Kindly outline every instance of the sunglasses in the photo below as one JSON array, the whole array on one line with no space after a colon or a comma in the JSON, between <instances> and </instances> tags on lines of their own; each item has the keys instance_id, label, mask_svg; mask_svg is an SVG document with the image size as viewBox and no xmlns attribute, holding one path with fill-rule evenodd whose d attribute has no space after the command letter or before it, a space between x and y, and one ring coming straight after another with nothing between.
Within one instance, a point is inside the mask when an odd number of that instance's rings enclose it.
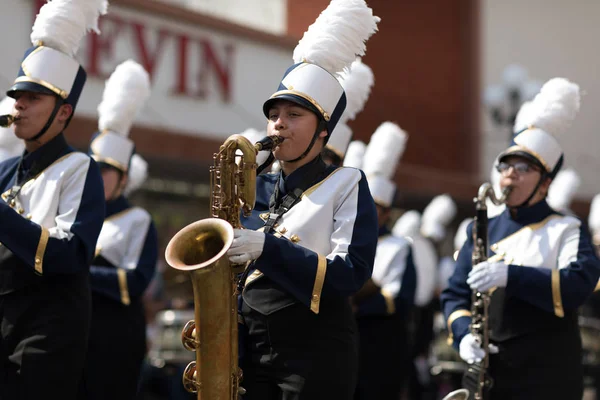
<instances>
[{"instance_id":1,"label":"sunglasses","mask_svg":"<svg viewBox=\"0 0 600 400\"><path fill-rule=\"evenodd\" d=\"M534 167L530 164L526 162L520 162L511 163L501 162L495 166L497 171L502 174L508 172L511 167L519 174L524 174L528 173L532 171L540 171Z\"/></svg>"}]
</instances>

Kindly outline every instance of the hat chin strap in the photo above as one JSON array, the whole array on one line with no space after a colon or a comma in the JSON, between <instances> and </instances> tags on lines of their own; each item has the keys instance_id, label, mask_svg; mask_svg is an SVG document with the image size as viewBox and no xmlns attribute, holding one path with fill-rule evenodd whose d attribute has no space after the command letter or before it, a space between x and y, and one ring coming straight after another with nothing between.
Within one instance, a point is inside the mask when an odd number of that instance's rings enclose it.
<instances>
[{"instance_id":1,"label":"hat chin strap","mask_svg":"<svg viewBox=\"0 0 600 400\"><path fill-rule=\"evenodd\" d=\"M34 141L38 140L41 136L45 134L52 124L59 110L61 105L64 104L63 100L57 97L57 101L56 102L53 110L48 120L45 125L40 132L33 137L28 139L24 139L27 141Z\"/></svg>"},{"instance_id":2,"label":"hat chin strap","mask_svg":"<svg viewBox=\"0 0 600 400\"><path fill-rule=\"evenodd\" d=\"M310 143L306 150L298 157L292 160L282 160L282 161L290 163L299 161L306 157L307 155L312 149L321 132L325 129L326 129L326 122L322 118L317 125L317 127L315 133L314 133Z\"/></svg>"},{"instance_id":3,"label":"hat chin strap","mask_svg":"<svg viewBox=\"0 0 600 400\"><path fill-rule=\"evenodd\" d=\"M526 207L530 204L528 204L535 195L537 192L543 181L547 176L547 173L543 172L545 173L541 174L540 179L531 193L525 201L519 205L515 207L510 208L517 209Z\"/></svg>"}]
</instances>

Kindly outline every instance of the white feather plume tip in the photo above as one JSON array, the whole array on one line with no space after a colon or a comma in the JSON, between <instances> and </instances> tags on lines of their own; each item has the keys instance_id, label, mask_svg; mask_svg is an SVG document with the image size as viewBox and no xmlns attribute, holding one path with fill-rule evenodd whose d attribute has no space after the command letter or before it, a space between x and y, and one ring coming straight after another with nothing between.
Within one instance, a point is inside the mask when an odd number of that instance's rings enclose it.
<instances>
[{"instance_id":1,"label":"white feather plume tip","mask_svg":"<svg viewBox=\"0 0 600 400\"><path fill-rule=\"evenodd\" d=\"M435 197L427 206L423 212L421 228L421 232L423 236L428 237L436 241L442 240L446 234L446 227L454 218L457 210L456 205L452 198L448 194L444 194Z\"/></svg>"},{"instance_id":2,"label":"white feather plume tip","mask_svg":"<svg viewBox=\"0 0 600 400\"><path fill-rule=\"evenodd\" d=\"M100 33L98 29L98 19L100 15L106 14L108 7L108 0L53 0L43 5L35 20L30 38L33 44L43 43L43 45L57 50L74 57L80 45L81 39L91 30Z\"/></svg>"},{"instance_id":3,"label":"white feather plume tip","mask_svg":"<svg viewBox=\"0 0 600 400\"><path fill-rule=\"evenodd\" d=\"M295 63L306 62L318 65L339 78L339 74L350 66L357 56L364 56L366 49L365 43L373 33L377 32L377 24L381 19L373 15L372 9L368 7L364 0L332 0L329 5L306 31L294 50L293 57Z\"/></svg>"},{"instance_id":4,"label":"white feather plume tip","mask_svg":"<svg viewBox=\"0 0 600 400\"><path fill-rule=\"evenodd\" d=\"M577 173L572 169L564 169L559 172L550 185L548 192L547 202L552 208L558 211L568 211L575 195L581 184L581 179Z\"/></svg>"},{"instance_id":5,"label":"white feather plume tip","mask_svg":"<svg viewBox=\"0 0 600 400\"><path fill-rule=\"evenodd\" d=\"M140 155L136 153L131 157L131 163L128 174L128 182L124 192L125 196L129 195L141 187L146 180L148 175L148 164Z\"/></svg>"},{"instance_id":6,"label":"white feather plume tip","mask_svg":"<svg viewBox=\"0 0 600 400\"><path fill-rule=\"evenodd\" d=\"M404 151L408 135L397 124L390 122L383 122L372 135L364 155L363 168L366 175L381 175L391 180L395 173L399 161Z\"/></svg>"},{"instance_id":7,"label":"white feather plume tip","mask_svg":"<svg viewBox=\"0 0 600 400\"><path fill-rule=\"evenodd\" d=\"M467 229L469 224L473 221L473 218L467 218L462 221L459 226L455 235L454 240L454 249L456 250L460 250L466 241L468 237Z\"/></svg>"},{"instance_id":8,"label":"white feather plume tip","mask_svg":"<svg viewBox=\"0 0 600 400\"><path fill-rule=\"evenodd\" d=\"M340 82L346 94L347 104L344 112L342 115L342 120L346 121L355 119L356 115L362 111L370 95L374 82L374 75L370 67L363 63L358 59L352 63L350 71L343 72L341 76Z\"/></svg>"},{"instance_id":9,"label":"white feather plume tip","mask_svg":"<svg viewBox=\"0 0 600 400\"><path fill-rule=\"evenodd\" d=\"M527 126L533 126L549 133L556 137L562 136L567 133L580 107L580 89L578 85L563 78L553 78L544 84L541 89L539 94L532 100L531 110L527 110L527 117L522 118L520 124Z\"/></svg>"},{"instance_id":10,"label":"white feather plume tip","mask_svg":"<svg viewBox=\"0 0 600 400\"><path fill-rule=\"evenodd\" d=\"M149 75L141 65L131 60L119 64L106 82L103 94L102 102L98 105L99 121L99 131L109 130L124 136L127 136L139 110L140 110L150 94L150 82Z\"/></svg>"}]
</instances>

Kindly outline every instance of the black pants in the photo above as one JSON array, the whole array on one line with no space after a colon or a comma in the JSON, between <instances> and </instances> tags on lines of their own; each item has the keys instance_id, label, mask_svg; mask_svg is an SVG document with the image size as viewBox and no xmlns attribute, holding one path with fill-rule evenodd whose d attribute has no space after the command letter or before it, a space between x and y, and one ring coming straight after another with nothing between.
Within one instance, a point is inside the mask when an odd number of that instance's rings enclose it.
<instances>
[{"instance_id":1,"label":"black pants","mask_svg":"<svg viewBox=\"0 0 600 400\"><path fill-rule=\"evenodd\" d=\"M142 365L146 350L145 317L141 300L135 299L127 306L101 295L94 293L92 301L92 319L86 364L80 392L80 398L88 400L98 399L125 400L134 400L137 392Z\"/></svg>"},{"instance_id":2,"label":"black pants","mask_svg":"<svg viewBox=\"0 0 600 400\"><path fill-rule=\"evenodd\" d=\"M499 353L490 355L490 374L495 382L489 394L492 400L510 399L515 400L528 400L567 399L580 400L583 395L583 370L581 362L581 343L578 331L575 326L575 330L563 332L537 332L528 336L516 338L499 345Z\"/></svg>"},{"instance_id":3,"label":"black pants","mask_svg":"<svg viewBox=\"0 0 600 400\"><path fill-rule=\"evenodd\" d=\"M0 399L38 399L43 398L68 400L76 398L85 359L89 327L90 299L88 276L76 277L69 277L59 281L49 281L42 284L28 286L15 292L0 296Z\"/></svg>"},{"instance_id":4,"label":"black pants","mask_svg":"<svg viewBox=\"0 0 600 400\"><path fill-rule=\"evenodd\" d=\"M243 302L241 309L247 329L246 352L241 366L244 373L242 386L248 391L243 400L352 400L356 382L358 356L357 352L356 329L349 303L344 299L331 308L322 300L320 314L314 314L306 306L297 303L266 316L252 309Z\"/></svg>"},{"instance_id":5,"label":"black pants","mask_svg":"<svg viewBox=\"0 0 600 400\"><path fill-rule=\"evenodd\" d=\"M399 315L391 316L373 316L358 318L357 323L360 337L359 344L359 371L357 388L353 400L390 399L395 400L399 398L401 389L401 383L408 373L407 363L409 359L409 350L407 340L406 319Z\"/></svg>"}]
</instances>

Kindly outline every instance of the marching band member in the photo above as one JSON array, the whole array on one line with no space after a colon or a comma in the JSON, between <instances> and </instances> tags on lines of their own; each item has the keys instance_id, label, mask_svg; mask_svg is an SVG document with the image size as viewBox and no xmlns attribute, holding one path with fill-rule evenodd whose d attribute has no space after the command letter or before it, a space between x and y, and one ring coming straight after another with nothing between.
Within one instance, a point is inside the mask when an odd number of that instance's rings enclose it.
<instances>
[{"instance_id":1,"label":"marching band member","mask_svg":"<svg viewBox=\"0 0 600 400\"><path fill-rule=\"evenodd\" d=\"M387 226L394 198L396 187L392 179L398 162L404 150L407 134L395 124L387 121L378 127L367 146L362 167L366 176L377 208L379 236L372 277L352 299L355 311L359 333L359 374L358 383L354 399L397 399L401 388L399 381L407 360L407 321L414 299L417 279L409 241L404 238L393 236Z\"/></svg>"},{"instance_id":2,"label":"marching band member","mask_svg":"<svg viewBox=\"0 0 600 400\"><path fill-rule=\"evenodd\" d=\"M326 163L336 166L342 166L348 147L353 135L351 128L347 124L347 122L355 119L356 115L362 111L370 95L371 90L374 83L374 76L372 70L358 58L352 65L349 71L343 71L340 81L346 95L347 102L346 107L341 117L323 150L322 157Z\"/></svg>"},{"instance_id":3,"label":"marching band member","mask_svg":"<svg viewBox=\"0 0 600 400\"><path fill-rule=\"evenodd\" d=\"M82 37L91 29L96 30L98 16L106 11L106 1L77 1L55 0L42 7L36 18L31 35L33 46L25 52L16 80L6 94L15 99L12 113L15 117L14 134L25 142L25 150L20 157L14 157L0 163L1 202L0 247L0 398L12 399L54 398L75 399L84 365L89 327L90 305L89 266L104 217L101 177L95 162L85 154L76 151L66 143L63 132L71 120L86 79L86 73L74 57Z\"/></svg>"},{"instance_id":4,"label":"marching band member","mask_svg":"<svg viewBox=\"0 0 600 400\"><path fill-rule=\"evenodd\" d=\"M84 380L80 394L87 399L133 399L136 395L141 368L146 351L146 324L142 296L154 275L158 251L157 234L150 215L146 210L131 205L125 195L125 190L132 191L131 183L139 187L146 175L147 164L135 151L134 142L127 137L137 113L150 95L150 82L148 74L140 64L130 60L119 64L106 83L102 101L98 107L99 119L99 131L91 141L89 153L99 165L104 183L104 196L106 203L106 217L97 243L95 257L92 263L90 276L92 293L92 320Z\"/></svg>"},{"instance_id":5,"label":"marching band member","mask_svg":"<svg viewBox=\"0 0 600 400\"><path fill-rule=\"evenodd\" d=\"M507 209L498 216L489 220L489 239L488 260L472 267L471 256L473 249L472 225L468 228L467 241L459 253L455 272L442 296L442 304L455 347L466 362L478 361L486 354L469 330L472 291L492 291L488 325L492 346L489 352L489 373L494 380L490 393L490 399L582 399L581 340L578 327L577 310L593 291L600 275L600 262L594 253L588 232L577 218L560 214L551 209L546 200L548 188L563 164L563 151L554 135L564 134L579 108L579 87L565 79L555 78L546 83L533 101L526 127L515 134L512 145L498 156L497 167L502 175L500 186L513 188L506 202Z\"/></svg>"},{"instance_id":6,"label":"marching band member","mask_svg":"<svg viewBox=\"0 0 600 400\"><path fill-rule=\"evenodd\" d=\"M376 246L377 216L364 174L356 169L328 167L319 155L344 111L346 99L343 89L335 75L349 67L357 55L364 55L365 41L375 32L379 18L374 16L363 0L333 0L308 30L294 51L294 65L287 70L277 90L263 105L268 135L277 135L286 139L272 152L282 168L278 174L262 174L257 177L257 200L251 216L241 220L246 229L234 230L234 241L228 252L231 263L237 264L252 261L242 279L240 317L245 325L244 356L240 364L244 374L242 385L247 391L243 399L352 399L357 371L356 328L348 297L355 293L371 275Z\"/></svg>"}]
</instances>

